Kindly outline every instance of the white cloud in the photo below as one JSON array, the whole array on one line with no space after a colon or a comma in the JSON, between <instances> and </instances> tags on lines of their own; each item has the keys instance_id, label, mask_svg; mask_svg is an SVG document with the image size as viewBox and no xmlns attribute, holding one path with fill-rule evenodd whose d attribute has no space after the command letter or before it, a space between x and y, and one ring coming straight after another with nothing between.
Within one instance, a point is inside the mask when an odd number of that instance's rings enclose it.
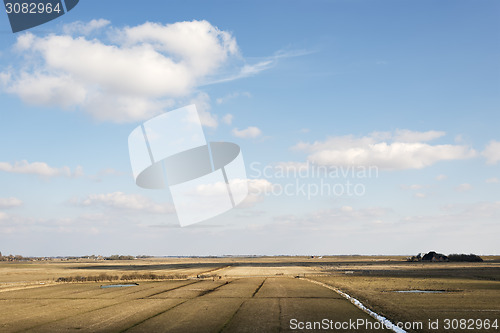
<instances>
[{"instance_id":1,"label":"white cloud","mask_svg":"<svg viewBox=\"0 0 500 333\"><path fill-rule=\"evenodd\" d=\"M88 93L84 86L79 83L70 75L62 74L57 76L45 74L37 71L32 73L21 72L17 79L13 79L11 73L4 73L3 83L6 87L6 92L18 95L24 101L29 104L34 105L50 106L53 105L63 108L68 108L72 106L84 103Z\"/></svg>"},{"instance_id":2,"label":"white cloud","mask_svg":"<svg viewBox=\"0 0 500 333\"><path fill-rule=\"evenodd\" d=\"M265 179L247 179L248 191L248 195L242 203L237 208L250 208L254 207L258 203L264 201L264 196L273 192L279 185L272 183Z\"/></svg>"},{"instance_id":3,"label":"white cloud","mask_svg":"<svg viewBox=\"0 0 500 333\"><path fill-rule=\"evenodd\" d=\"M232 131L232 134L237 137L242 138L256 138L262 135L262 131L258 128L253 126L251 126L247 128L242 130L238 130L238 128L234 128Z\"/></svg>"},{"instance_id":4,"label":"white cloud","mask_svg":"<svg viewBox=\"0 0 500 333\"><path fill-rule=\"evenodd\" d=\"M145 98L140 96L129 95L129 96L117 94L93 91L86 100L83 106L87 113L89 113L92 117L101 121L108 121L120 123L138 121L151 118L163 112L168 108L173 108L175 105L175 100L166 98L164 99Z\"/></svg>"},{"instance_id":5,"label":"white cloud","mask_svg":"<svg viewBox=\"0 0 500 333\"><path fill-rule=\"evenodd\" d=\"M23 203L21 200L13 197L9 197L11 198L0 198L0 209L5 209L17 207L21 206Z\"/></svg>"},{"instance_id":6,"label":"white cloud","mask_svg":"<svg viewBox=\"0 0 500 333\"><path fill-rule=\"evenodd\" d=\"M13 48L18 51L22 51L30 48L33 44L36 37L33 34L29 33L25 33L27 34L22 34L18 36L16 43Z\"/></svg>"},{"instance_id":7,"label":"white cloud","mask_svg":"<svg viewBox=\"0 0 500 333\"><path fill-rule=\"evenodd\" d=\"M262 195L271 191L274 185L265 179L232 179L230 183L231 188L237 188L241 186L246 186L250 194ZM227 188L227 184L224 182L215 182L215 183L199 185L188 193L189 195L196 196L202 196L206 197L215 196L227 196L228 191Z\"/></svg>"},{"instance_id":8,"label":"white cloud","mask_svg":"<svg viewBox=\"0 0 500 333\"><path fill-rule=\"evenodd\" d=\"M39 175L37 176L50 177L62 176L69 177L79 177L83 175L83 169L79 166L72 172L70 168L66 166L59 168L55 168L50 166L46 163L42 162L34 162L30 163L25 160L21 160L23 161L18 161L13 164L6 162L0 162L0 171L12 173Z\"/></svg>"},{"instance_id":9,"label":"white cloud","mask_svg":"<svg viewBox=\"0 0 500 333\"><path fill-rule=\"evenodd\" d=\"M218 182L206 184L199 185L195 188L189 190L191 191L184 193L191 196L204 197L216 197L220 198L221 197L228 198L228 192L227 183L223 182Z\"/></svg>"},{"instance_id":10,"label":"white cloud","mask_svg":"<svg viewBox=\"0 0 500 333\"><path fill-rule=\"evenodd\" d=\"M435 179L439 181L441 181L447 179L447 176L443 174L441 174L435 177Z\"/></svg>"},{"instance_id":11,"label":"white cloud","mask_svg":"<svg viewBox=\"0 0 500 333\"><path fill-rule=\"evenodd\" d=\"M92 194L81 200L74 200L73 203L82 206L102 206L123 211L135 211L147 213L162 214L166 214L176 212L172 204L161 204L154 202L150 199L140 195L134 194L125 194L121 192L112 192L114 193L102 194Z\"/></svg>"},{"instance_id":12,"label":"white cloud","mask_svg":"<svg viewBox=\"0 0 500 333\"><path fill-rule=\"evenodd\" d=\"M249 193L252 193L260 195L260 194L272 192L273 188L278 185L272 183L265 179L249 179L248 182Z\"/></svg>"},{"instance_id":13,"label":"white cloud","mask_svg":"<svg viewBox=\"0 0 500 333\"><path fill-rule=\"evenodd\" d=\"M247 197L237 206L235 207L238 209L246 209L255 207L255 205L263 201L263 197L261 196L250 193L249 193Z\"/></svg>"},{"instance_id":14,"label":"white cloud","mask_svg":"<svg viewBox=\"0 0 500 333\"><path fill-rule=\"evenodd\" d=\"M27 103L42 105L53 105L66 108L73 107L81 107L97 119L118 122L126 122L146 119L173 105L173 99L189 96L202 81L216 74L233 57L238 56L238 49L235 38L228 32L223 31L205 21L191 21L164 25L151 23L114 30L114 34L110 40L89 39L67 35L51 35L40 37L27 33L20 35L14 49L24 56L24 66L14 66L22 69L4 71L1 76L5 91L17 95ZM82 34L109 25L105 20L85 24L80 22L66 27L67 34L80 29ZM212 127L216 126L214 119L207 118L205 123Z\"/></svg>"},{"instance_id":15,"label":"white cloud","mask_svg":"<svg viewBox=\"0 0 500 333\"><path fill-rule=\"evenodd\" d=\"M426 196L426 194L425 193L417 192L419 193L415 193L415 197L418 198L425 198Z\"/></svg>"},{"instance_id":16,"label":"white cloud","mask_svg":"<svg viewBox=\"0 0 500 333\"><path fill-rule=\"evenodd\" d=\"M405 185L402 186L404 190L405 189L416 190L422 189L428 186L418 184L414 184L409 186Z\"/></svg>"},{"instance_id":17,"label":"white cloud","mask_svg":"<svg viewBox=\"0 0 500 333\"><path fill-rule=\"evenodd\" d=\"M211 108L210 103L210 98L208 94L203 92L199 92L195 98L191 99L190 104L195 104L197 108L198 114L201 122L204 126L212 128L217 128L218 124L217 116L212 114L209 112Z\"/></svg>"},{"instance_id":18,"label":"white cloud","mask_svg":"<svg viewBox=\"0 0 500 333\"><path fill-rule=\"evenodd\" d=\"M218 104L222 104L226 103L231 100L240 97L245 97L250 98L252 95L248 92L236 92L223 96L225 97L218 98L216 99L216 103Z\"/></svg>"},{"instance_id":19,"label":"white cloud","mask_svg":"<svg viewBox=\"0 0 500 333\"><path fill-rule=\"evenodd\" d=\"M324 141L317 141L313 143L307 143L301 142L294 146L293 149L309 153L308 160L313 163L320 165L335 166L363 165L367 166L372 165L376 166L380 169L392 170L411 169L420 169L441 161L467 159L477 156L475 150L467 146L463 146L447 144L441 145L432 145L421 142L408 142L417 139L427 141L442 136L442 132L429 131L420 133L411 131L400 130L393 134L386 132L373 133L368 136L357 138L351 135L347 136L331 137ZM397 141L399 139L407 142Z\"/></svg>"},{"instance_id":20,"label":"white cloud","mask_svg":"<svg viewBox=\"0 0 500 333\"><path fill-rule=\"evenodd\" d=\"M463 183L456 187L455 190L458 192L465 192L469 191L473 189L473 186L471 184L467 183Z\"/></svg>"},{"instance_id":21,"label":"white cloud","mask_svg":"<svg viewBox=\"0 0 500 333\"><path fill-rule=\"evenodd\" d=\"M258 203L263 201L263 197L268 193L270 193L275 185L264 179L231 179L229 185L233 193L245 193L248 189L248 194L243 201L238 204L236 208L241 209L254 207ZM224 182L214 182L216 183L198 185L194 188L188 190L183 194L188 196L202 198L203 205L207 205L218 206L223 201L228 199L228 185Z\"/></svg>"},{"instance_id":22,"label":"white cloud","mask_svg":"<svg viewBox=\"0 0 500 333\"><path fill-rule=\"evenodd\" d=\"M0 74L0 83L5 92L15 95L30 104L83 110L98 120L120 123L141 121L150 118L175 106L183 106L185 101L193 96L199 87L221 82L225 82L255 75L274 66L282 58L300 56L311 53L304 51L279 52L258 62L249 64L240 54L236 40L231 33L220 29L205 21L185 21L166 25L148 22L136 26L117 28L111 26L109 21L100 19L87 22L76 22L63 26L62 33L40 37L28 32L19 35L13 50L23 57L21 64L13 63ZM201 116L206 126L216 128L216 118L208 112ZM217 99L219 104L240 96L250 97L249 92L239 92ZM98 35L105 28L107 33Z\"/></svg>"},{"instance_id":23,"label":"white cloud","mask_svg":"<svg viewBox=\"0 0 500 333\"><path fill-rule=\"evenodd\" d=\"M126 28L118 31L117 37L127 45L136 45L147 43L158 50L179 58L188 65L188 67L194 70L193 75L203 75L210 74L220 66L229 56L238 54L238 47L235 39L229 32L223 31L203 20L203 21L180 22L164 25L148 22L138 26Z\"/></svg>"},{"instance_id":24,"label":"white cloud","mask_svg":"<svg viewBox=\"0 0 500 333\"><path fill-rule=\"evenodd\" d=\"M341 212L353 212L354 210L354 208L350 206L342 206L340 209Z\"/></svg>"},{"instance_id":25,"label":"white cloud","mask_svg":"<svg viewBox=\"0 0 500 333\"><path fill-rule=\"evenodd\" d=\"M64 25L63 28L63 33L70 35L76 34L74 35L88 35L109 25L111 22L107 20L103 19L94 19L88 22L78 21Z\"/></svg>"},{"instance_id":26,"label":"white cloud","mask_svg":"<svg viewBox=\"0 0 500 333\"><path fill-rule=\"evenodd\" d=\"M489 142L482 154L486 159L487 160L487 164L493 165L497 164L498 161L500 161L500 142L498 141L493 140Z\"/></svg>"},{"instance_id":27,"label":"white cloud","mask_svg":"<svg viewBox=\"0 0 500 333\"><path fill-rule=\"evenodd\" d=\"M233 116L232 114L227 114L223 116L222 119L223 122L228 125L231 125L234 117Z\"/></svg>"},{"instance_id":28,"label":"white cloud","mask_svg":"<svg viewBox=\"0 0 500 333\"><path fill-rule=\"evenodd\" d=\"M494 177L490 178L485 180L487 181L484 182L489 183L499 183L500 181L498 178Z\"/></svg>"}]
</instances>

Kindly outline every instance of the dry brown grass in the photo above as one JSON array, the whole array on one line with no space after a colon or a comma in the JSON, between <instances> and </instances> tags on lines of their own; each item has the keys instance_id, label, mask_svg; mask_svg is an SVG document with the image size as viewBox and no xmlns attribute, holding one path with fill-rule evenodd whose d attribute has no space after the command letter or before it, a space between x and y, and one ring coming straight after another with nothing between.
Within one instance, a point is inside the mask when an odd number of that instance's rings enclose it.
<instances>
[{"instance_id":1,"label":"dry brown grass","mask_svg":"<svg viewBox=\"0 0 500 333\"><path fill-rule=\"evenodd\" d=\"M288 331L290 319L313 321L325 319L345 320L369 317L333 291L294 276L305 276L339 288L362 301L365 305L395 321L427 321L431 319L458 318L500 318L500 257L489 257L482 263L406 263L403 257L377 257L343 256L318 258L300 257L228 258L191 258L145 259L126 261L93 261L0 263L0 322L0 331L5 332L24 330L40 332L53 332L77 330L81 332L157 331L180 332L244 332L248 331L269 332ZM113 281L139 281L139 286L103 289L99 286ZM392 291L412 289L446 290L450 292L437 294L400 294ZM65 282L54 282L61 276Z\"/></svg>"}]
</instances>

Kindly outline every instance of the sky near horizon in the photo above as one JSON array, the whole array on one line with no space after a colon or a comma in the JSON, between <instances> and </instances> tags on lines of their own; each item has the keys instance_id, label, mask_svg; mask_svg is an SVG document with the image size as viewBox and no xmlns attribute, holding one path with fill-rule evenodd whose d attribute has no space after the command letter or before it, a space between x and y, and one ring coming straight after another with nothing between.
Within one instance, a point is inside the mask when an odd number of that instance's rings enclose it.
<instances>
[{"instance_id":1,"label":"sky near horizon","mask_svg":"<svg viewBox=\"0 0 500 333\"><path fill-rule=\"evenodd\" d=\"M0 15L0 252L32 256L54 256L99 254L200 255L248 254L414 254L421 252L499 254L500 214L500 3L496 1L390 1L148 1L82 0L72 11L46 24L13 35L6 14ZM196 104L208 140L233 142L240 145L249 178L250 195L239 207L207 221L181 229L169 190L144 190L134 184L126 140L132 130L153 116L190 104Z\"/></svg>"}]
</instances>

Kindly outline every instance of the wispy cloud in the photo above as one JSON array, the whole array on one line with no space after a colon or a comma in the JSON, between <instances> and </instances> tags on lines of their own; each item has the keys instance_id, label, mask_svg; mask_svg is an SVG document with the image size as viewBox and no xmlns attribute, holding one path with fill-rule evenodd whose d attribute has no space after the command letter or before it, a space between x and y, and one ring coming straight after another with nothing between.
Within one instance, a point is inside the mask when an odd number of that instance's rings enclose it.
<instances>
[{"instance_id":1,"label":"wispy cloud","mask_svg":"<svg viewBox=\"0 0 500 333\"><path fill-rule=\"evenodd\" d=\"M0 162L0 171L12 173L23 174L28 174L40 176L45 177L55 177L59 176L70 177L78 177L83 176L83 170L81 166L76 167L73 172L69 167L65 166L58 168L49 166L46 162L33 162L31 163L25 160L12 163L4 162Z\"/></svg>"},{"instance_id":2,"label":"wispy cloud","mask_svg":"<svg viewBox=\"0 0 500 333\"><path fill-rule=\"evenodd\" d=\"M248 92L235 92L233 93L232 93L216 99L216 103L218 104L222 104L226 103L231 100L241 97L245 97L249 98L253 96Z\"/></svg>"},{"instance_id":3,"label":"wispy cloud","mask_svg":"<svg viewBox=\"0 0 500 333\"><path fill-rule=\"evenodd\" d=\"M239 69L235 74L223 75L219 78L213 79L208 81L203 85L208 85L232 81L248 77L254 76L275 66L276 66L280 59L303 56L311 54L317 51L299 50L280 50L270 57L262 58L263 59L250 64L248 63L243 65Z\"/></svg>"},{"instance_id":4,"label":"wispy cloud","mask_svg":"<svg viewBox=\"0 0 500 333\"><path fill-rule=\"evenodd\" d=\"M481 154L486 158L487 164L493 165L497 164L500 160L500 142L498 141L493 140L489 142L489 143Z\"/></svg>"},{"instance_id":5,"label":"wispy cloud","mask_svg":"<svg viewBox=\"0 0 500 333\"><path fill-rule=\"evenodd\" d=\"M486 179L485 183L486 181L486 183L495 184L500 182L500 181L497 177L494 177Z\"/></svg>"},{"instance_id":6,"label":"wispy cloud","mask_svg":"<svg viewBox=\"0 0 500 333\"><path fill-rule=\"evenodd\" d=\"M410 185L402 185L401 188L407 190L419 190L430 187L427 185L417 184L414 184Z\"/></svg>"},{"instance_id":7,"label":"wispy cloud","mask_svg":"<svg viewBox=\"0 0 500 333\"><path fill-rule=\"evenodd\" d=\"M211 110L210 97L207 93L203 92L199 92L195 97L191 99L189 103L196 105L201 124L204 126L212 128L217 128L218 124L218 120L217 116L211 113L210 110Z\"/></svg>"},{"instance_id":8,"label":"wispy cloud","mask_svg":"<svg viewBox=\"0 0 500 333\"><path fill-rule=\"evenodd\" d=\"M467 183L464 183L454 188L458 192L467 192L473 189L473 186L471 184Z\"/></svg>"},{"instance_id":9,"label":"wispy cloud","mask_svg":"<svg viewBox=\"0 0 500 333\"><path fill-rule=\"evenodd\" d=\"M345 136L330 137L324 141L317 141L312 143L300 142L291 149L309 153L307 158L309 162L320 165L333 166L346 166L353 165L376 166L380 169L392 170L413 169L420 169L434 164L440 161L468 159L477 156L476 151L468 146L447 144L432 145L426 142L444 136L444 132L433 131L423 132L418 132L406 130L399 130L393 133L389 132L375 132L363 137Z\"/></svg>"},{"instance_id":10,"label":"wispy cloud","mask_svg":"<svg viewBox=\"0 0 500 333\"><path fill-rule=\"evenodd\" d=\"M70 35L89 35L106 27L110 25L110 21L103 19L94 19L88 22L77 21L67 24L63 26L63 33Z\"/></svg>"},{"instance_id":11,"label":"wispy cloud","mask_svg":"<svg viewBox=\"0 0 500 333\"><path fill-rule=\"evenodd\" d=\"M164 204L157 203L146 197L136 194L126 194L122 192L112 192L114 193L98 194L91 194L83 199L74 199L69 202L75 205L87 207L102 207L122 211L131 211L156 214L168 214L176 212L173 205L169 203L162 203Z\"/></svg>"},{"instance_id":12,"label":"wispy cloud","mask_svg":"<svg viewBox=\"0 0 500 333\"><path fill-rule=\"evenodd\" d=\"M23 202L19 199L14 197L10 197L8 198L0 198L0 209L7 209L22 206L23 204Z\"/></svg>"},{"instance_id":13,"label":"wispy cloud","mask_svg":"<svg viewBox=\"0 0 500 333\"><path fill-rule=\"evenodd\" d=\"M209 81L201 85L209 85L221 83L228 82L244 78L253 76L274 66L276 64L270 60L266 60L253 64L246 64L242 66L236 74L232 74L225 76L221 78L217 78Z\"/></svg>"},{"instance_id":14,"label":"wispy cloud","mask_svg":"<svg viewBox=\"0 0 500 333\"><path fill-rule=\"evenodd\" d=\"M256 138L262 135L262 131L258 128L254 126L253 126L248 127L248 128L240 130L238 128L234 128L232 131L233 135L239 138Z\"/></svg>"},{"instance_id":15,"label":"wispy cloud","mask_svg":"<svg viewBox=\"0 0 500 333\"><path fill-rule=\"evenodd\" d=\"M235 117L231 114L227 114L222 117L223 124L224 122L227 125L231 125L234 118Z\"/></svg>"}]
</instances>

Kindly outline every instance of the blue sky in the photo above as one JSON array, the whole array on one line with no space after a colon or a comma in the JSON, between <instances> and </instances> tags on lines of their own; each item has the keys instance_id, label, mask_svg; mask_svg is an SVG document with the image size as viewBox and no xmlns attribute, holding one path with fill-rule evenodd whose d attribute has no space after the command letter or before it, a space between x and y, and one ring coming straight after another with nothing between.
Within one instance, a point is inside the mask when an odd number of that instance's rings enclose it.
<instances>
[{"instance_id":1,"label":"blue sky","mask_svg":"<svg viewBox=\"0 0 500 333\"><path fill-rule=\"evenodd\" d=\"M498 134L500 95L500 4L495 1L192 1L82 1L72 11L55 20L25 32L11 34L7 15L0 16L0 143L0 252L27 255L143 254L166 255L275 254L411 254L423 251L500 253L496 236L500 231L500 138ZM140 189L133 183L126 139L134 128L154 115L193 103L197 104L208 140L235 142L241 146L252 191L245 204L218 217L190 227L180 229L169 192ZM339 171L375 167L377 171L368 177L312 177L310 172L317 166ZM315 193L321 184L347 190L347 182L357 185L362 194ZM307 177L294 177L293 171L303 170ZM277 170L289 170L288 177L281 177Z\"/></svg>"}]
</instances>

